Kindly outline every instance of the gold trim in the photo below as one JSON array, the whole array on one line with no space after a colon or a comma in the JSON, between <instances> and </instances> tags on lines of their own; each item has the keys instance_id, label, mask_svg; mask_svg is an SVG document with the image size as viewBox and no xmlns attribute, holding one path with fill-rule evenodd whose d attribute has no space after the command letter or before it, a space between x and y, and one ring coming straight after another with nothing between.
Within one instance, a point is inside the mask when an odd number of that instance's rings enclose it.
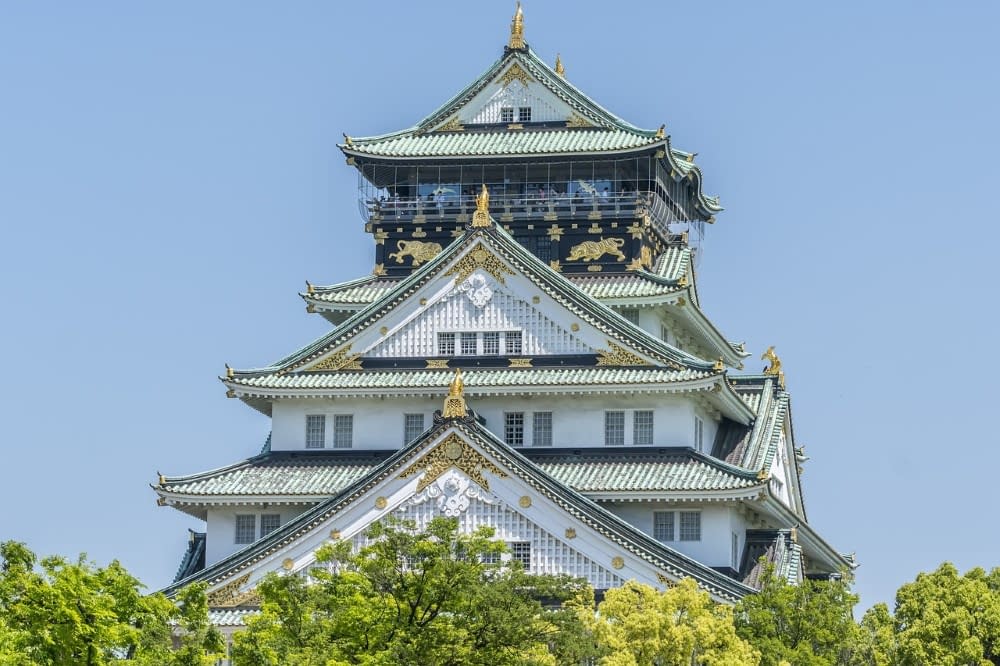
<instances>
[{"instance_id":1,"label":"gold trim","mask_svg":"<svg viewBox=\"0 0 1000 666\"><path fill-rule=\"evenodd\" d=\"M575 528L570 527L565 529L564 536L568 539L572 539L576 538L577 534Z\"/></svg>"},{"instance_id":2,"label":"gold trim","mask_svg":"<svg viewBox=\"0 0 1000 666\"><path fill-rule=\"evenodd\" d=\"M306 312L311 314L316 312L315 305L309 302L306 306Z\"/></svg>"},{"instance_id":3,"label":"gold trim","mask_svg":"<svg viewBox=\"0 0 1000 666\"><path fill-rule=\"evenodd\" d=\"M461 132L466 130L463 124L459 119L457 114L453 116L446 122L435 129L434 132Z\"/></svg>"},{"instance_id":4,"label":"gold trim","mask_svg":"<svg viewBox=\"0 0 1000 666\"><path fill-rule=\"evenodd\" d=\"M611 565L614 569L619 570L624 567L624 559L620 556L616 556L612 558Z\"/></svg>"},{"instance_id":5,"label":"gold trim","mask_svg":"<svg viewBox=\"0 0 1000 666\"><path fill-rule=\"evenodd\" d=\"M517 8L511 23L510 36L508 46L511 49L525 49L524 34L524 28L523 13L520 2L521 1L517 1Z\"/></svg>"},{"instance_id":6,"label":"gold trim","mask_svg":"<svg viewBox=\"0 0 1000 666\"><path fill-rule=\"evenodd\" d=\"M207 599L209 606L216 607L232 607L237 606L246 600L256 596L255 588L240 593L240 588L248 582L251 574L247 573L242 576L226 584L220 588L208 594Z\"/></svg>"},{"instance_id":7,"label":"gold trim","mask_svg":"<svg viewBox=\"0 0 1000 666\"><path fill-rule=\"evenodd\" d=\"M770 473L765 468L761 468L755 477L760 481L768 481L770 478Z\"/></svg>"},{"instance_id":8,"label":"gold trim","mask_svg":"<svg viewBox=\"0 0 1000 666\"><path fill-rule=\"evenodd\" d=\"M375 504L376 509L382 510L386 508L388 504L387 498L383 496L376 497Z\"/></svg>"},{"instance_id":9,"label":"gold trim","mask_svg":"<svg viewBox=\"0 0 1000 666\"><path fill-rule=\"evenodd\" d=\"M597 264L592 264L587 266L588 273L589 272L601 272L602 270L602 266Z\"/></svg>"},{"instance_id":10,"label":"gold trim","mask_svg":"<svg viewBox=\"0 0 1000 666\"><path fill-rule=\"evenodd\" d=\"M658 129L655 135L655 138L659 140L665 138L665 124L661 124L661 125Z\"/></svg>"},{"instance_id":11,"label":"gold trim","mask_svg":"<svg viewBox=\"0 0 1000 666\"><path fill-rule=\"evenodd\" d=\"M644 236L644 231L642 227L638 223L634 223L625 229L628 231L633 239L640 239Z\"/></svg>"},{"instance_id":12,"label":"gold trim","mask_svg":"<svg viewBox=\"0 0 1000 666\"><path fill-rule=\"evenodd\" d=\"M652 269L652 254L649 246L645 245L641 247L639 256L636 258L626 266L626 270L638 270L644 267Z\"/></svg>"},{"instance_id":13,"label":"gold trim","mask_svg":"<svg viewBox=\"0 0 1000 666\"><path fill-rule=\"evenodd\" d=\"M515 80L519 81L526 87L532 79L530 76L519 64L515 62L495 81L500 84L505 88L511 84Z\"/></svg>"},{"instance_id":14,"label":"gold trim","mask_svg":"<svg viewBox=\"0 0 1000 666\"><path fill-rule=\"evenodd\" d=\"M231 379L234 377L234 372L233 368L228 365L226 362L225 367L226 378Z\"/></svg>"},{"instance_id":15,"label":"gold trim","mask_svg":"<svg viewBox=\"0 0 1000 666\"><path fill-rule=\"evenodd\" d=\"M602 234L603 230L601 226L597 225L596 222L591 224L591 226L587 229L587 233L592 234Z\"/></svg>"},{"instance_id":16,"label":"gold trim","mask_svg":"<svg viewBox=\"0 0 1000 666\"><path fill-rule=\"evenodd\" d=\"M560 76L565 78L565 69L563 64L561 60L561 55L557 52L557 57L555 63L554 71Z\"/></svg>"},{"instance_id":17,"label":"gold trim","mask_svg":"<svg viewBox=\"0 0 1000 666\"><path fill-rule=\"evenodd\" d=\"M520 497L518 503L521 508L528 508L532 506L532 497L525 495Z\"/></svg>"},{"instance_id":18,"label":"gold trim","mask_svg":"<svg viewBox=\"0 0 1000 666\"><path fill-rule=\"evenodd\" d=\"M625 245L625 240L621 238L606 238L602 237L599 241L588 240L571 247L566 261L576 261L581 260L585 262L596 260L606 254L617 257L616 261L624 261L626 257L621 248Z\"/></svg>"},{"instance_id":19,"label":"gold trim","mask_svg":"<svg viewBox=\"0 0 1000 666\"><path fill-rule=\"evenodd\" d=\"M422 228L418 226L414 228L412 235L413 238L423 238L427 236L427 234Z\"/></svg>"},{"instance_id":20,"label":"gold trim","mask_svg":"<svg viewBox=\"0 0 1000 666\"><path fill-rule=\"evenodd\" d=\"M515 275L514 271L509 268L479 242L475 248L464 256L451 268L445 273L446 277L457 273L456 283L461 283L471 275L476 269L481 269L492 275L500 284L505 284L505 274Z\"/></svg>"},{"instance_id":21,"label":"gold trim","mask_svg":"<svg viewBox=\"0 0 1000 666\"><path fill-rule=\"evenodd\" d=\"M315 294L315 289L314 285L311 284L310 281L306 280L305 282L307 289L307 293L311 295Z\"/></svg>"},{"instance_id":22,"label":"gold trim","mask_svg":"<svg viewBox=\"0 0 1000 666\"><path fill-rule=\"evenodd\" d=\"M231 389L228 389L226 393L226 397L229 398L237 398L235 390Z\"/></svg>"},{"instance_id":23,"label":"gold trim","mask_svg":"<svg viewBox=\"0 0 1000 666\"><path fill-rule=\"evenodd\" d=\"M532 303L535 304L539 304L541 301L541 297L536 295L532 297Z\"/></svg>"},{"instance_id":24,"label":"gold trim","mask_svg":"<svg viewBox=\"0 0 1000 666\"><path fill-rule=\"evenodd\" d=\"M282 568L288 571L292 570L294 566L294 560L291 558L285 558L282 563Z\"/></svg>"},{"instance_id":25,"label":"gold trim","mask_svg":"<svg viewBox=\"0 0 1000 666\"><path fill-rule=\"evenodd\" d=\"M532 358L510 358L509 361L509 368L528 368L532 367Z\"/></svg>"},{"instance_id":26,"label":"gold trim","mask_svg":"<svg viewBox=\"0 0 1000 666\"><path fill-rule=\"evenodd\" d=\"M386 335L389 329L385 326L381 326L379 330L380 334L384 336L385 335Z\"/></svg>"},{"instance_id":27,"label":"gold trim","mask_svg":"<svg viewBox=\"0 0 1000 666\"><path fill-rule=\"evenodd\" d=\"M343 136L345 141L345 145L350 148L354 148L354 144L353 141L351 137L345 133L343 133Z\"/></svg>"},{"instance_id":28,"label":"gold trim","mask_svg":"<svg viewBox=\"0 0 1000 666\"><path fill-rule=\"evenodd\" d=\"M335 540L339 540L340 539L342 534L340 530L338 529L332 529L329 534L330 538Z\"/></svg>"},{"instance_id":29,"label":"gold trim","mask_svg":"<svg viewBox=\"0 0 1000 666\"><path fill-rule=\"evenodd\" d=\"M397 251L389 254L387 259L395 259L397 264L402 264L404 257L409 256L411 259L411 266L416 267L436 257L442 250L442 246L438 243L402 239L397 241Z\"/></svg>"},{"instance_id":30,"label":"gold trim","mask_svg":"<svg viewBox=\"0 0 1000 666\"><path fill-rule=\"evenodd\" d=\"M507 127L508 130L523 130L524 128L523 124L521 123L510 123Z\"/></svg>"},{"instance_id":31,"label":"gold trim","mask_svg":"<svg viewBox=\"0 0 1000 666\"><path fill-rule=\"evenodd\" d=\"M785 387L785 375L782 369L782 363L780 359L774 351L774 347L772 344L761 357L761 360L767 360L770 364L764 369L763 374L765 375L777 377L778 384L783 390Z\"/></svg>"},{"instance_id":32,"label":"gold trim","mask_svg":"<svg viewBox=\"0 0 1000 666\"><path fill-rule=\"evenodd\" d=\"M448 369L448 359L426 359L426 369Z\"/></svg>"},{"instance_id":33,"label":"gold trim","mask_svg":"<svg viewBox=\"0 0 1000 666\"><path fill-rule=\"evenodd\" d=\"M608 339L609 350L598 350L597 366L646 366L651 365L646 360L634 353L629 351L609 340Z\"/></svg>"},{"instance_id":34,"label":"gold trim","mask_svg":"<svg viewBox=\"0 0 1000 666\"><path fill-rule=\"evenodd\" d=\"M576 332L580 330L580 328L579 324L574 322L575 323L572 323L570 327L571 331Z\"/></svg>"},{"instance_id":35,"label":"gold trim","mask_svg":"<svg viewBox=\"0 0 1000 666\"><path fill-rule=\"evenodd\" d=\"M419 305L421 306L425 306L427 303L427 299L425 298L421 298L419 301Z\"/></svg>"},{"instance_id":36,"label":"gold trim","mask_svg":"<svg viewBox=\"0 0 1000 666\"><path fill-rule=\"evenodd\" d=\"M383 263L377 263L374 267L372 273L374 276L379 277L386 275L386 270Z\"/></svg>"},{"instance_id":37,"label":"gold trim","mask_svg":"<svg viewBox=\"0 0 1000 666\"><path fill-rule=\"evenodd\" d=\"M307 368L306 371L328 371L351 370L362 370L360 354L350 354L352 344L347 344L346 346L329 355L324 359L311 367Z\"/></svg>"},{"instance_id":38,"label":"gold trim","mask_svg":"<svg viewBox=\"0 0 1000 666\"><path fill-rule=\"evenodd\" d=\"M552 224L549 228L547 232L549 238L556 241L560 240L564 232L562 228L555 224Z\"/></svg>"},{"instance_id":39,"label":"gold trim","mask_svg":"<svg viewBox=\"0 0 1000 666\"><path fill-rule=\"evenodd\" d=\"M725 366L724 365L724 361L722 357L719 357L717 361L713 365L713 371L720 372L724 371Z\"/></svg>"},{"instance_id":40,"label":"gold trim","mask_svg":"<svg viewBox=\"0 0 1000 666\"><path fill-rule=\"evenodd\" d=\"M483 488L489 490L488 480L483 476L483 470L488 471L500 478L506 478L507 474L482 455L456 433L451 433L448 437L433 448L424 456L400 474L400 478L407 478L423 472L416 490L420 492L450 468L455 467Z\"/></svg>"},{"instance_id":41,"label":"gold trim","mask_svg":"<svg viewBox=\"0 0 1000 666\"><path fill-rule=\"evenodd\" d=\"M552 269L557 272L562 272L561 264L559 260L550 260L549 264Z\"/></svg>"},{"instance_id":42,"label":"gold trim","mask_svg":"<svg viewBox=\"0 0 1000 666\"><path fill-rule=\"evenodd\" d=\"M656 577L658 582L669 588L675 586L675 582L665 576L661 573L657 572Z\"/></svg>"}]
</instances>

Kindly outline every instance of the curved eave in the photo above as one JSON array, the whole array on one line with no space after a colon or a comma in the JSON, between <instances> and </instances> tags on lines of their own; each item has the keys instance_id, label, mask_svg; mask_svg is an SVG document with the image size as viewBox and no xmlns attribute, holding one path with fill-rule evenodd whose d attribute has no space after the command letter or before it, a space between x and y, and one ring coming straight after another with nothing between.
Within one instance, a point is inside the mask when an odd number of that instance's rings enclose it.
<instances>
[{"instance_id":1,"label":"curved eave","mask_svg":"<svg viewBox=\"0 0 1000 666\"><path fill-rule=\"evenodd\" d=\"M764 497L758 506L771 514L787 526L796 528L798 543L812 561L822 561L832 573L842 570L851 571L859 565L834 548L824 539L806 522L783 503L773 492L769 485L764 492Z\"/></svg>"},{"instance_id":2,"label":"curved eave","mask_svg":"<svg viewBox=\"0 0 1000 666\"><path fill-rule=\"evenodd\" d=\"M529 152L514 152L494 153L470 152L446 154L426 153L414 153L402 155L380 152L376 149L378 143L368 144L369 150L363 149L364 144L357 144L352 139L353 146L338 143L338 146L347 157L357 160L366 158L394 162L433 161L459 161L472 159L481 160L519 160L561 157L584 157L591 156L598 157L611 155L620 156L635 153L646 153L666 144L666 139L654 139L647 142L619 148L604 149L552 150ZM539 130L507 130L502 133L517 132L527 135L536 132L587 131L574 129L541 129Z\"/></svg>"},{"instance_id":3,"label":"curved eave","mask_svg":"<svg viewBox=\"0 0 1000 666\"><path fill-rule=\"evenodd\" d=\"M759 495L765 483L760 483L755 485L732 489L710 489L660 490L652 492L620 491L600 491L578 490L581 494L595 501L672 503L681 504L691 502L726 503L733 503L753 500Z\"/></svg>"}]
</instances>

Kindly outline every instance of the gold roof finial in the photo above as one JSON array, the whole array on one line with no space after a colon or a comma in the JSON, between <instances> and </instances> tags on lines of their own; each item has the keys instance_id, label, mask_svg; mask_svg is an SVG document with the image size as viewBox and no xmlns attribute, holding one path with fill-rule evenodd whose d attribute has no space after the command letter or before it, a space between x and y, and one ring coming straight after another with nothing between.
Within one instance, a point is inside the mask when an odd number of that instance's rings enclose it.
<instances>
[{"instance_id":1,"label":"gold roof finial","mask_svg":"<svg viewBox=\"0 0 1000 666\"><path fill-rule=\"evenodd\" d=\"M234 370L227 364L225 364L226 376L227 378L232 379L234 375Z\"/></svg>"},{"instance_id":2,"label":"gold roof finial","mask_svg":"<svg viewBox=\"0 0 1000 666\"><path fill-rule=\"evenodd\" d=\"M456 368L454 377L449 385L449 392L444 402L444 406L442 414L444 418L461 418L467 416L467 410L465 401L463 396L464 388L464 382L460 368Z\"/></svg>"},{"instance_id":3,"label":"gold roof finial","mask_svg":"<svg viewBox=\"0 0 1000 666\"><path fill-rule=\"evenodd\" d=\"M488 227L492 224L489 212L489 192L487 186L483 183L480 195L476 195L476 210L473 215L471 225L473 227Z\"/></svg>"},{"instance_id":4,"label":"gold roof finial","mask_svg":"<svg viewBox=\"0 0 1000 666\"><path fill-rule=\"evenodd\" d=\"M661 124L656 133L655 136L656 139L661 139L665 138L665 124Z\"/></svg>"},{"instance_id":5,"label":"gold roof finial","mask_svg":"<svg viewBox=\"0 0 1000 666\"><path fill-rule=\"evenodd\" d=\"M307 293L311 295L315 293L315 288L307 279L305 282L307 289Z\"/></svg>"},{"instance_id":6,"label":"gold roof finial","mask_svg":"<svg viewBox=\"0 0 1000 666\"><path fill-rule=\"evenodd\" d=\"M565 77L565 69L561 60L561 56L557 52L557 57L555 63L555 72L559 75Z\"/></svg>"},{"instance_id":7,"label":"gold roof finial","mask_svg":"<svg viewBox=\"0 0 1000 666\"><path fill-rule=\"evenodd\" d=\"M344 139L345 139L345 143L347 147L353 147L353 141L351 137L345 133L343 133Z\"/></svg>"},{"instance_id":8,"label":"gold roof finial","mask_svg":"<svg viewBox=\"0 0 1000 666\"><path fill-rule=\"evenodd\" d=\"M516 11L511 24L510 38L507 46L511 49L525 49L524 35L523 14L520 1L518 1Z\"/></svg>"},{"instance_id":9,"label":"gold roof finial","mask_svg":"<svg viewBox=\"0 0 1000 666\"><path fill-rule=\"evenodd\" d=\"M785 389L785 377L782 368L782 363L780 359L776 354L772 344L761 357L761 360L766 360L770 363L763 371L763 375L773 376L777 377L780 388Z\"/></svg>"}]
</instances>

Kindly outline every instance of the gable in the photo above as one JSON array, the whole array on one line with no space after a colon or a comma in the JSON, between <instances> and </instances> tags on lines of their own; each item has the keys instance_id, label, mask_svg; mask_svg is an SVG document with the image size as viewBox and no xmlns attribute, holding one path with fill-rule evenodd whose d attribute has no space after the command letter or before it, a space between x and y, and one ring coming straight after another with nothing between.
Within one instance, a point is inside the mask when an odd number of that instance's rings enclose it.
<instances>
[{"instance_id":1,"label":"gable","mask_svg":"<svg viewBox=\"0 0 1000 666\"><path fill-rule=\"evenodd\" d=\"M503 285L485 270L477 269L464 280L457 280L414 316L389 333L385 339L362 354L366 357L383 358L432 357L440 355L437 334L473 333L479 336L477 354L491 354L483 349L482 332L499 332L496 355L536 356L545 355L593 354L595 350L570 331L571 325L555 321L528 297L520 295L511 288L509 279ZM519 339L516 353L512 353L506 337L517 332ZM461 339L455 341L456 353L460 353Z\"/></svg>"},{"instance_id":2,"label":"gable","mask_svg":"<svg viewBox=\"0 0 1000 666\"><path fill-rule=\"evenodd\" d=\"M458 111L457 118L463 124L494 124L519 122L518 109L524 107L531 109L530 122L550 122L567 121L576 115L572 108L529 74L514 60L501 75L487 85ZM502 117L501 111L503 107L512 108L513 116L509 120Z\"/></svg>"}]
</instances>

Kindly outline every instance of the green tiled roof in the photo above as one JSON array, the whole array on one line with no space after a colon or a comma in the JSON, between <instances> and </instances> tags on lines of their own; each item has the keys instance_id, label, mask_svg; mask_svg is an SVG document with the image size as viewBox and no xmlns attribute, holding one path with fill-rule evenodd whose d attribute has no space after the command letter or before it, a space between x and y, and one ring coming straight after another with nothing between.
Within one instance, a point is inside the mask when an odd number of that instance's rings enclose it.
<instances>
[{"instance_id":1,"label":"green tiled roof","mask_svg":"<svg viewBox=\"0 0 1000 666\"><path fill-rule=\"evenodd\" d=\"M489 389L505 387L518 387L529 391L534 388L587 385L599 386L618 385L654 385L698 380L712 376L712 371L691 369L679 370L651 367L605 367L596 366L571 368L477 368L463 369L467 395L474 396L489 393ZM231 386L268 389L343 389L376 390L391 388L396 390L417 389L430 389L438 394L449 383L454 371L449 369L372 370L359 371L311 372L279 374L239 375L225 381Z\"/></svg>"},{"instance_id":2,"label":"green tiled roof","mask_svg":"<svg viewBox=\"0 0 1000 666\"><path fill-rule=\"evenodd\" d=\"M492 155L507 156L624 151L662 143L662 140L641 136L618 129L541 129L513 131L505 130L446 133L432 133L396 136L383 140L364 143L355 142L351 152L397 158L402 157L455 157Z\"/></svg>"},{"instance_id":3,"label":"green tiled roof","mask_svg":"<svg viewBox=\"0 0 1000 666\"><path fill-rule=\"evenodd\" d=\"M584 450L580 455L567 448L542 451L523 449L519 451L555 479L581 493L707 491L740 489L761 485L754 473L731 466L685 448L662 449ZM387 450L355 455L338 452L275 452L213 471L186 477L168 477L159 488L166 492L191 496L269 496L315 498L335 495L366 475L394 451Z\"/></svg>"}]
</instances>

